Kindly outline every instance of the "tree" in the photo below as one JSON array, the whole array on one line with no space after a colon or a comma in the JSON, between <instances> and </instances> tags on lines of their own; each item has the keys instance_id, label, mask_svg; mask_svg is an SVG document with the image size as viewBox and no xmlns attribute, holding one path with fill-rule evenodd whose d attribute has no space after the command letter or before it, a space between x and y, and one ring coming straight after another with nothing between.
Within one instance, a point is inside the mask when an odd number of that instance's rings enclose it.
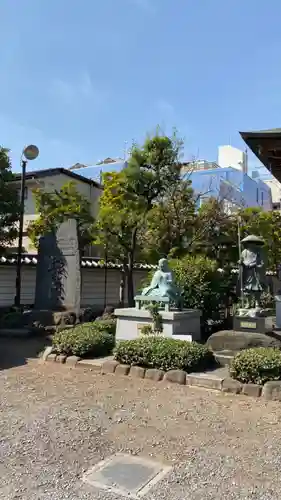
<instances>
[{"instance_id":1,"label":"tree","mask_svg":"<svg viewBox=\"0 0 281 500\"><path fill-rule=\"evenodd\" d=\"M16 187L11 181L13 181L14 177L11 170L11 163L8 155L9 151L7 149L0 147L0 251L2 252L6 251L9 244L17 237L18 231L18 224L20 213L20 206L18 194Z\"/></svg>"},{"instance_id":2,"label":"tree","mask_svg":"<svg viewBox=\"0 0 281 500\"><path fill-rule=\"evenodd\" d=\"M109 256L120 260L127 278L128 300L129 306L134 304L133 270L134 264L137 257L141 258L142 238L146 227L150 212L158 202L164 199L171 186L180 180L180 170L179 155L182 144L175 136L171 137L157 135L147 139L141 147L134 145L128 162L128 166L118 173L114 172L103 176L104 188L100 201L100 208L96 226L97 230L96 243L106 249Z\"/></svg>"},{"instance_id":3,"label":"tree","mask_svg":"<svg viewBox=\"0 0 281 500\"><path fill-rule=\"evenodd\" d=\"M223 200L218 200L211 197L200 207L195 224L194 236L191 242L191 251L195 253L199 252L210 258L215 258L221 267L234 264L238 261L237 234L237 214L230 214L225 211Z\"/></svg>"},{"instance_id":4,"label":"tree","mask_svg":"<svg viewBox=\"0 0 281 500\"><path fill-rule=\"evenodd\" d=\"M196 211L195 213L196 202L190 181L178 180L171 185L167 191L164 198L154 204L149 213L145 230L143 236L143 240L144 254L146 259L154 263L160 258L166 256L175 258L179 258L186 254L189 247L189 243L192 239L194 234L194 227L196 219Z\"/></svg>"},{"instance_id":5,"label":"tree","mask_svg":"<svg viewBox=\"0 0 281 500\"><path fill-rule=\"evenodd\" d=\"M77 221L79 244L81 250L93 240L93 236L94 218L91 213L91 206L89 201L82 195L78 191L74 183L70 182L62 186L60 190L56 190L52 193L39 188L34 191L36 210L39 215L37 219L29 224L28 230L28 234L34 246L37 248L40 236L44 235L51 231L56 230L60 223L69 218L73 218Z\"/></svg>"}]
</instances>

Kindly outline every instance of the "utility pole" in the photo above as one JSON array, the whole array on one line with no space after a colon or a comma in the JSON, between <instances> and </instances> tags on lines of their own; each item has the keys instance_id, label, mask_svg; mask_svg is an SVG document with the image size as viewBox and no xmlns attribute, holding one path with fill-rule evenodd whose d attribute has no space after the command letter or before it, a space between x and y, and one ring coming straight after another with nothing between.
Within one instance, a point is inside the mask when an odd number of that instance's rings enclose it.
<instances>
[{"instance_id":1,"label":"utility pole","mask_svg":"<svg viewBox=\"0 0 281 500\"><path fill-rule=\"evenodd\" d=\"M238 234L238 240L239 260L239 272L240 290L240 294L242 309L244 306L244 300L243 281L243 265L241 261L242 256L241 247L241 218L242 217L238 216L237 228Z\"/></svg>"}]
</instances>

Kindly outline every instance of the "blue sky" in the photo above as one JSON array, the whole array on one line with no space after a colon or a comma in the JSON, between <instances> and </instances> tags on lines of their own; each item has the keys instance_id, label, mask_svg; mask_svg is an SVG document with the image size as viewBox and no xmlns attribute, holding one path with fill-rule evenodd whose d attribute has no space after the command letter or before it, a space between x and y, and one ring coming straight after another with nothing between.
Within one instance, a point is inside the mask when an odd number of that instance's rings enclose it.
<instances>
[{"instance_id":1,"label":"blue sky","mask_svg":"<svg viewBox=\"0 0 281 500\"><path fill-rule=\"evenodd\" d=\"M126 140L129 146L132 140L141 142L147 132L152 133L158 124L168 134L175 125L180 136L185 138L185 158L198 157L216 161L218 145L230 143L235 146L245 148L238 134L239 130L281 127L281 33L280 28L281 0L81 0L23 0L17 1L1 0L0 62L1 66L0 91L0 143L12 150L13 167L17 171L22 147L28 143L36 143L40 149L40 158L29 165L30 169L72 165L77 162L92 164L107 156L122 156ZM252 158L252 168L256 161Z\"/></svg>"}]
</instances>

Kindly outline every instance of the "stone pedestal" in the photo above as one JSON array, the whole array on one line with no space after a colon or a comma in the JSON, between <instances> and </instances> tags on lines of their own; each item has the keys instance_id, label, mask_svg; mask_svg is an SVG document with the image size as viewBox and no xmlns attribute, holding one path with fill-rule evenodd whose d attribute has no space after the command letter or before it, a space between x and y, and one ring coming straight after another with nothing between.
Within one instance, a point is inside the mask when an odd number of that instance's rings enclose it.
<instances>
[{"instance_id":1,"label":"stone pedestal","mask_svg":"<svg viewBox=\"0 0 281 500\"><path fill-rule=\"evenodd\" d=\"M193 309L187 309L189 310L177 311L179 310L164 311L160 310L159 313L162 318L163 329L162 336L189 341L199 341L201 337L200 322L201 311ZM117 309L114 312L117 319L116 336L116 340L129 340L137 338L141 335L141 330L143 326L153 324L151 314L147 309L127 308Z\"/></svg>"},{"instance_id":2,"label":"stone pedestal","mask_svg":"<svg viewBox=\"0 0 281 500\"><path fill-rule=\"evenodd\" d=\"M235 316L233 320L233 328L235 331L248 332L265 333L269 333L273 331L275 327L275 319L273 316L261 317L249 317Z\"/></svg>"}]
</instances>

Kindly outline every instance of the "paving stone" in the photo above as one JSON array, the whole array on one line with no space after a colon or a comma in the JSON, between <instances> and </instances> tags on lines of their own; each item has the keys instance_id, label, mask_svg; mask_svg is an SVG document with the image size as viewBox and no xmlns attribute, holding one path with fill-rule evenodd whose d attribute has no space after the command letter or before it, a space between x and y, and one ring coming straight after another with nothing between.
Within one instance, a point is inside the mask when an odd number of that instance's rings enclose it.
<instances>
[{"instance_id":1,"label":"paving stone","mask_svg":"<svg viewBox=\"0 0 281 500\"><path fill-rule=\"evenodd\" d=\"M250 384L244 384L242 389L242 393L245 395L247 395L253 397L260 397L262 390L262 386L256 385L258 384L254 384L248 383Z\"/></svg>"},{"instance_id":2,"label":"paving stone","mask_svg":"<svg viewBox=\"0 0 281 500\"><path fill-rule=\"evenodd\" d=\"M152 380L157 382L162 380L164 376L165 372L163 370L151 368L152 369L147 369L145 373L145 378L148 379Z\"/></svg>"},{"instance_id":3,"label":"paving stone","mask_svg":"<svg viewBox=\"0 0 281 500\"><path fill-rule=\"evenodd\" d=\"M97 488L110 491L112 493L135 499L142 497L147 494L151 487L163 478L172 468L162 464L145 458L128 455L117 454L110 458L99 463L84 474L83 481Z\"/></svg>"},{"instance_id":4,"label":"paving stone","mask_svg":"<svg viewBox=\"0 0 281 500\"><path fill-rule=\"evenodd\" d=\"M54 362L56 361L57 354L51 353L47 356L47 361Z\"/></svg>"},{"instance_id":5,"label":"paving stone","mask_svg":"<svg viewBox=\"0 0 281 500\"><path fill-rule=\"evenodd\" d=\"M167 372L166 372L164 376L164 380L167 381L183 385L186 383L186 372L185 372L181 370L171 370Z\"/></svg>"},{"instance_id":6,"label":"paving stone","mask_svg":"<svg viewBox=\"0 0 281 500\"><path fill-rule=\"evenodd\" d=\"M118 375L128 375L128 374L130 370L130 365L120 364L117 367L116 365L115 373Z\"/></svg>"},{"instance_id":7,"label":"paving stone","mask_svg":"<svg viewBox=\"0 0 281 500\"><path fill-rule=\"evenodd\" d=\"M110 373L114 373L116 369L116 368L119 364L120 363L114 360L109 360L105 362L104 362L102 366L102 371L101 369L102 374Z\"/></svg>"},{"instance_id":8,"label":"paving stone","mask_svg":"<svg viewBox=\"0 0 281 500\"><path fill-rule=\"evenodd\" d=\"M266 399L267 400L272 400L281 401L281 381L271 381L266 383L263 387L262 392L262 397Z\"/></svg>"},{"instance_id":9,"label":"paving stone","mask_svg":"<svg viewBox=\"0 0 281 500\"><path fill-rule=\"evenodd\" d=\"M52 346L48 346L44 351L43 356L42 354L42 359L43 361L47 361L48 356L52 353L53 349L53 347Z\"/></svg>"},{"instance_id":10,"label":"paving stone","mask_svg":"<svg viewBox=\"0 0 281 500\"><path fill-rule=\"evenodd\" d=\"M222 391L231 393L238 394L242 392L242 384L238 381L235 380L231 378L225 378L222 382Z\"/></svg>"},{"instance_id":11,"label":"paving stone","mask_svg":"<svg viewBox=\"0 0 281 500\"><path fill-rule=\"evenodd\" d=\"M61 355L57 355L56 360L56 362L63 363L61 364L65 363L67 356L63 354L59 354Z\"/></svg>"},{"instance_id":12,"label":"paving stone","mask_svg":"<svg viewBox=\"0 0 281 500\"><path fill-rule=\"evenodd\" d=\"M137 366L131 366L129 374L130 376L138 378L144 378L145 376L145 368Z\"/></svg>"},{"instance_id":13,"label":"paving stone","mask_svg":"<svg viewBox=\"0 0 281 500\"><path fill-rule=\"evenodd\" d=\"M211 374L202 373L202 374L197 373L199 374L193 373L195 374L187 374L186 377L186 384L188 385L201 387L208 388L216 390L221 390L223 378L217 377Z\"/></svg>"},{"instance_id":14,"label":"paving stone","mask_svg":"<svg viewBox=\"0 0 281 500\"><path fill-rule=\"evenodd\" d=\"M100 361L99 363L97 359L84 359L82 358L77 362L76 367L79 367L88 369L90 371L96 371L100 372L101 370L102 364Z\"/></svg>"},{"instance_id":15,"label":"paving stone","mask_svg":"<svg viewBox=\"0 0 281 500\"><path fill-rule=\"evenodd\" d=\"M68 356L65 361L66 364L70 366L76 366L78 362L81 359L77 356Z\"/></svg>"}]
</instances>

